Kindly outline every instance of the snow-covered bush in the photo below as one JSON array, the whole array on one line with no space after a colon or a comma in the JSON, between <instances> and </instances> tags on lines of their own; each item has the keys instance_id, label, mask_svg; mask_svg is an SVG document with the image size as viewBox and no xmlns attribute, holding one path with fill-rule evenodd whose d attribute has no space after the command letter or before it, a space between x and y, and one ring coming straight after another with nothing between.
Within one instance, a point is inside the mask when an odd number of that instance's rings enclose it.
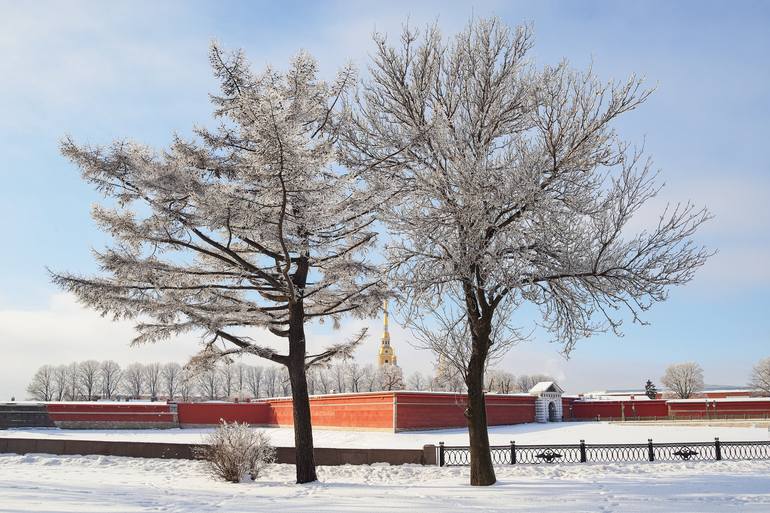
<instances>
[{"instance_id":1,"label":"snow-covered bush","mask_svg":"<svg viewBox=\"0 0 770 513\"><path fill-rule=\"evenodd\" d=\"M212 433L208 435L205 441L206 446L202 450L202 457L208 462L210 471L215 477L236 483L242 481L247 475L253 480L257 478L266 465L273 462L275 458L275 449L270 443L270 439L264 432L252 429L249 424L236 422L230 423L224 422Z\"/></svg>"}]
</instances>

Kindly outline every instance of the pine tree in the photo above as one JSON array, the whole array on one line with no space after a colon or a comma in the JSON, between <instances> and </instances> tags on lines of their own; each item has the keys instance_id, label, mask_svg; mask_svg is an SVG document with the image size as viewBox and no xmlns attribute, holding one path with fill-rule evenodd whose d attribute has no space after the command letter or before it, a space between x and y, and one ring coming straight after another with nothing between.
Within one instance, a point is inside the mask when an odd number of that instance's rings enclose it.
<instances>
[{"instance_id":1,"label":"pine tree","mask_svg":"<svg viewBox=\"0 0 770 513\"><path fill-rule=\"evenodd\" d=\"M648 379L645 385L645 393L649 399L656 399L657 397L657 389L656 387L651 380Z\"/></svg>"}]
</instances>

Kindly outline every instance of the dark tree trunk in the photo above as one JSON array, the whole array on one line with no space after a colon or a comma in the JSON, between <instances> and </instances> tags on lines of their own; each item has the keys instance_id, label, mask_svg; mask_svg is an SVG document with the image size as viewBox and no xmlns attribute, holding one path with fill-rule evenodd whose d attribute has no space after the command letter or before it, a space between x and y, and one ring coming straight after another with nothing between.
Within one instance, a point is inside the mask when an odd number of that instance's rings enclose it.
<instances>
[{"instance_id":1,"label":"dark tree trunk","mask_svg":"<svg viewBox=\"0 0 770 513\"><path fill-rule=\"evenodd\" d=\"M286 363L288 369L291 387L295 441L295 451L297 484L312 482L317 480L315 465L311 416L305 364L306 352L306 342L304 328L304 306L301 298L289 305L289 355ZM294 285L299 288L304 288L308 271L307 258L301 258L298 263L297 271L293 277Z\"/></svg>"},{"instance_id":2,"label":"dark tree trunk","mask_svg":"<svg viewBox=\"0 0 770 513\"><path fill-rule=\"evenodd\" d=\"M490 343L489 334L489 323L478 321L472 332L472 351L468 366L466 382L468 390L468 406L466 412L469 433L471 466L470 471L470 484L474 486L487 486L496 483L496 478L491 457L487 425L487 419L484 392L484 372Z\"/></svg>"},{"instance_id":3,"label":"dark tree trunk","mask_svg":"<svg viewBox=\"0 0 770 513\"><path fill-rule=\"evenodd\" d=\"M300 362L291 362L288 369L290 378L293 408L293 415L295 442L296 468L297 483L303 483L312 482L317 480L315 465L309 398L303 358Z\"/></svg>"}]
</instances>

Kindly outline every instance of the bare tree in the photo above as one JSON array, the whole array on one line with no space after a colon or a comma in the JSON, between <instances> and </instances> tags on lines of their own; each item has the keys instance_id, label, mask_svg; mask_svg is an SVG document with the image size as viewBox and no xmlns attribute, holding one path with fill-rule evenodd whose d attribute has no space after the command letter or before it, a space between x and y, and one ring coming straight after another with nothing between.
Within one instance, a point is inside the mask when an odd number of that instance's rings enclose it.
<instances>
[{"instance_id":1,"label":"bare tree","mask_svg":"<svg viewBox=\"0 0 770 513\"><path fill-rule=\"evenodd\" d=\"M572 71L566 63L534 70L527 55L533 39L528 26L511 30L497 19L476 19L454 38L444 40L437 27L429 28L421 40L416 30L406 27L396 47L379 35L369 80L351 109L353 118L345 137L348 166L364 171L371 186L384 191L380 217L393 235L388 247L389 281L401 294L401 303L428 315L446 294L455 295L464 309L472 346L466 379L468 394L467 414L471 449L471 485L489 485L496 482L489 449L483 384L488 355L498 342L491 337L496 317L529 302L539 309L543 324L568 355L580 338L610 329L618 331L626 312L635 322L654 303L665 300L668 287L687 283L710 254L691 240L709 214L690 205L668 207L650 229L633 234L628 220L659 190L650 161L618 136L612 126L618 117L637 108L650 94L635 76L624 82L603 83L591 72Z\"/></svg>"},{"instance_id":2,"label":"bare tree","mask_svg":"<svg viewBox=\"0 0 770 513\"><path fill-rule=\"evenodd\" d=\"M171 362L164 365L161 370L161 377L163 393L166 395L167 400L172 401L176 397L180 387L180 382L183 378L182 373L182 368L180 364L175 362Z\"/></svg>"},{"instance_id":3,"label":"bare tree","mask_svg":"<svg viewBox=\"0 0 770 513\"><path fill-rule=\"evenodd\" d=\"M67 138L61 151L81 169L84 179L115 200L116 208L96 206L93 218L117 241L114 246L96 255L105 276L87 277L54 273L53 280L92 308L118 318L138 320L136 343L157 342L181 333L200 332L205 346L193 362L207 367L217 360L240 354L256 355L289 368L293 401L297 482L316 481L306 373L307 366L351 353L365 333L317 352L308 352L305 324L326 318L336 326L343 314L372 315L384 295L378 268L366 262L366 251L374 242L377 233L372 229L374 201L358 182L360 178L335 164L341 97L355 82L355 72L346 67L332 84L318 80L316 60L301 52L283 75L271 69L255 76L240 51L226 57L215 44L209 53L215 75L221 82L221 95L212 97L216 115L222 122L217 131L195 130L202 142L175 139L170 149L161 153L132 142L118 141L108 148L79 146ZM283 354L238 333L256 325L287 341Z\"/></svg>"},{"instance_id":4,"label":"bare tree","mask_svg":"<svg viewBox=\"0 0 770 513\"><path fill-rule=\"evenodd\" d=\"M671 390L679 399L686 399L690 398L695 394L703 390L704 384L703 372L701 366L694 362L687 362L669 366L666 370L664 375L661 379L662 384Z\"/></svg>"},{"instance_id":5,"label":"bare tree","mask_svg":"<svg viewBox=\"0 0 770 513\"><path fill-rule=\"evenodd\" d=\"M361 391L361 387L365 374L365 368L362 367L354 361L351 361L346 367L347 376L347 380L349 384L350 391L356 393Z\"/></svg>"},{"instance_id":6,"label":"bare tree","mask_svg":"<svg viewBox=\"0 0 770 513\"><path fill-rule=\"evenodd\" d=\"M315 385L317 392L323 394L327 394L331 392L332 388L332 378L328 366L316 366L314 369L314 377Z\"/></svg>"},{"instance_id":7,"label":"bare tree","mask_svg":"<svg viewBox=\"0 0 770 513\"><path fill-rule=\"evenodd\" d=\"M233 395L235 382L235 370L234 365L230 362L225 362L224 365L219 366L218 370L220 374L220 379L223 397L227 400L231 400Z\"/></svg>"},{"instance_id":8,"label":"bare tree","mask_svg":"<svg viewBox=\"0 0 770 513\"><path fill-rule=\"evenodd\" d=\"M379 390L379 374L375 368L372 364L367 364L363 369L364 376L362 379L362 386L364 390L370 392Z\"/></svg>"},{"instance_id":9,"label":"bare tree","mask_svg":"<svg viewBox=\"0 0 770 513\"><path fill-rule=\"evenodd\" d=\"M36 372L26 390L30 394L30 398L41 401L53 401L56 395L56 368L49 365L42 365Z\"/></svg>"},{"instance_id":10,"label":"bare tree","mask_svg":"<svg viewBox=\"0 0 770 513\"><path fill-rule=\"evenodd\" d=\"M62 401L66 398L68 378L68 366L64 365L60 365L55 368L54 377L54 395L53 400Z\"/></svg>"},{"instance_id":11,"label":"bare tree","mask_svg":"<svg viewBox=\"0 0 770 513\"><path fill-rule=\"evenodd\" d=\"M197 379L196 383L199 394L203 399L210 400L216 400L221 398L222 394L222 376L220 371L217 367L212 367L196 374Z\"/></svg>"},{"instance_id":12,"label":"bare tree","mask_svg":"<svg viewBox=\"0 0 770 513\"><path fill-rule=\"evenodd\" d=\"M751 377L749 382L749 386L764 396L770 396L770 358L766 358L761 360L753 367Z\"/></svg>"},{"instance_id":13,"label":"bare tree","mask_svg":"<svg viewBox=\"0 0 770 513\"><path fill-rule=\"evenodd\" d=\"M143 365L139 363L132 363L126 367L123 376L123 386L125 391L128 396L137 399L139 399L147 389L146 382L147 380L145 370Z\"/></svg>"},{"instance_id":14,"label":"bare tree","mask_svg":"<svg viewBox=\"0 0 770 513\"><path fill-rule=\"evenodd\" d=\"M531 375L521 375L516 379L514 389L515 387L515 391L520 392L526 393L538 383L543 382L550 381L554 381L553 377L543 374L535 374Z\"/></svg>"},{"instance_id":15,"label":"bare tree","mask_svg":"<svg viewBox=\"0 0 770 513\"><path fill-rule=\"evenodd\" d=\"M85 395L86 400L90 401L96 398L96 394L100 387L100 363L95 360L87 360L79 364L77 371L81 389Z\"/></svg>"},{"instance_id":16,"label":"bare tree","mask_svg":"<svg viewBox=\"0 0 770 513\"><path fill-rule=\"evenodd\" d=\"M255 400L261 397L263 375L264 369L260 366L248 366L246 374L246 385L251 395Z\"/></svg>"},{"instance_id":17,"label":"bare tree","mask_svg":"<svg viewBox=\"0 0 770 513\"><path fill-rule=\"evenodd\" d=\"M347 367L347 363L343 361L330 365L329 369L334 381L334 393L345 393L347 390L347 380L348 376Z\"/></svg>"},{"instance_id":18,"label":"bare tree","mask_svg":"<svg viewBox=\"0 0 770 513\"><path fill-rule=\"evenodd\" d=\"M277 383L278 367L270 366L265 369L263 376L265 392L267 397L276 397L276 387Z\"/></svg>"},{"instance_id":19,"label":"bare tree","mask_svg":"<svg viewBox=\"0 0 770 513\"><path fill-rule=\"evenodd\" d=\"M66 374L67 386L66 399L70 401L76 401L80 399L82 395L81 390L81 383L79 377L79 362L73 362L67 366Z\"/></svg>"},{"instance_id":20,"label":"bare tree","mask_svg":"<svg viewBox=\"0 0 770 513\"><path fill-rule=\"evenodd\" d=\"M410 375L407 380L406 387L410 390L414 390L418 391L420 390L424 390L428 384L428 381L423 374L418 371L416 371Z\"/></svg>"},{"instance_id":21,"label":"bare tree","mask_svg":"<svg viewBox=\"0 0 770 513\"><path fill-rule=\"evenodd\" d=\"M392 364L385 364L380 367L378 374L379 374L379 381L380 389L385 391L400 390L404 389L403 373L400 367Z\"/></svg>"},{"instance_id":22,"label":"bare tree","mask_svg":"<svg viewBox=\"0 0 770 513\"><path fill-rule=\"evenodd\" d=\"M101 386L102 396L107 399L112 399L116 394L120 386L122 378L122 371L119 365L114 361L111 360L101 361L99 368L99 373Z\"/></svg>"},{"instance_id":23,"label":"bare tree","mask_svg":"<svg viewBox=\"0 0 770 513\"><path fill-rule=\"evenodd\" d=\"M147 391L152 401L156 400L160 391L161 383L161 377L162 365L158 362L153 362L144 366L145 378L145 382L147 386Z\"/></svg>"},{"instance_id":24,"label":"bare tree","mask_svg":"<svg viewBox=\"0 0 770 513\"><path fill-rule=\"evenodd\" d=\"M491 369L486 374L486 383L485 387L487 391L503 394L509 394L516 391L516 380L514 375L506 371L498 369Z\"/></svg>"},{"instance_id":25,"label":"bare tree","mask_svg":"<svg viewBox=\"0 0 770 513\"><path fill-rule=\"evenodd\" d=\"M178 389L178 393L182 401L186 402L191 400L194 394L195 386L194 377L190 369L183 367L180 376L179 374Z\"/></svg>"}]
</instances>

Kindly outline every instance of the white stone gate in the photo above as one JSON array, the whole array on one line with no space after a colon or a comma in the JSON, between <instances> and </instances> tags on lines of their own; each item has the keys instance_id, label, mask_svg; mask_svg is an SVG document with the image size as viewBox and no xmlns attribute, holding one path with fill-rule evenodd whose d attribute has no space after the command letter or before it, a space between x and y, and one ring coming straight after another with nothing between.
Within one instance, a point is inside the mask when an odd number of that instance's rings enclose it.
<instances>
[{"instance_id":1,"label":"white stone gate","mask_svg":"<svg viewBox=\"0 0 770 513\"><path fill-rule=\"evenodd\" d=\"M535 420L540 423L551 422L558 422L562 421L563 412L562 403L562 399L563 390L554 382L549 381L547 382L538 382L528 393L537 396L535 407Z\"/></svg>"}]
</instances>

